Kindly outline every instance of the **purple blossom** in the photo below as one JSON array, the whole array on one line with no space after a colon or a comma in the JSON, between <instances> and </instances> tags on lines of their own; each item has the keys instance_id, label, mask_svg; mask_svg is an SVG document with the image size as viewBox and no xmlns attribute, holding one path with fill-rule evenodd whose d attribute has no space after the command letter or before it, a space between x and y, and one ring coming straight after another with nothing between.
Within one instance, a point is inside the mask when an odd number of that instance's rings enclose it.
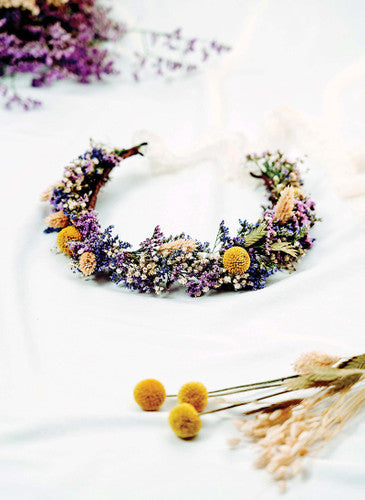
<instances>
[{"instance_id":1,"label":"purple blossom","mask_svg":"<svg viewBox=\"0 0 365 500\"><path fill-rule=\"evenodd\" d=\"M95 78L99 80L104 76L115 72L107 51L100 47L100 42L114 39L126 29L109 20L107 11L99 6L95 0L71 0L63 6L58 7L48 4L46 0L38 0L39 14L35 15L26 9L18 8L0 8L0 75L13 75L17 73L29 73L33 74L32 83L34 87L49 85L57 80L69 78L74 79L82 83L88 83ZM23 107L28 110L28 105Z\"/></svg>"}]
</instances>

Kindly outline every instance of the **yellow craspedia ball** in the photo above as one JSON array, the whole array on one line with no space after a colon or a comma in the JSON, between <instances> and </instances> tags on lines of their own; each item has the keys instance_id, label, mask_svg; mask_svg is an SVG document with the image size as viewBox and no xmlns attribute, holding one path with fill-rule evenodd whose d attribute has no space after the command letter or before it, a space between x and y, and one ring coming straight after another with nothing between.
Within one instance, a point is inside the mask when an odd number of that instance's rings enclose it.
<instances>
[{"instance_id":1,"label":"yellow craspedia ball","mask_svg":"<svg viewBox=\"0 0 365 500\"><path fill-rule=\"evenodd\" d=\"M197 435L201 428L201 420L195 408L191 404L187 403L181 403L172 409L169 415L169 423L172 429L177 436L183 439L191 438Z\"/></svg>"},{"instance_id":2,"label":"yellow craspedia ball","mask_svg":"<svg viewBox=\"0 0 365 500\"><path fill-rule=\"evenodd\" d=\"M75 227L71 226L67 226L58 233L57 238L57 243L60 250L67 255L69 256L73 255L71 250L67 244L70 240L76 241L80 241L82 239L82 235L81 234Z\"/></svg>"},{"instance_id":3,"label":"yellow craspedia ball","mask_svg":"<svg viewBox=\"0 0 365 500\"><path fill-rule=\"evenodd\" d=\"M202 383L198 382L190 382L183 385L180 390L178 394L178 399L179 403L189 403L199 412L203 411L207 404L208 398L208 392L206 388Z\"/></svg>"},{"instance_id":4,"label":"yellow craspedia ball","mask_svg":"<svg viewBox=\"0 0 365 500\"><path fill-rule=\"evenodd\" d=\"M153 379L147 379L140 382L135 386L134 393L134 398L137 403L143 410L148 411L155 411L159 409L165 401L166 395L165 389L162 383L157 380Z\"/></svg>"},{"instance_id":5,"label":"yellow craspedia ball","mask_svg":"<svg viewBox=\"0 0 365 500\"><path fill-rule=\"evenodd\" d=\"M243 275L247 271L250 266L250 257L247 251L243 247L234 246L225 251L223 258L223 265L227 271L231 274L239 274Z\"/></svg>"}]
</instances>

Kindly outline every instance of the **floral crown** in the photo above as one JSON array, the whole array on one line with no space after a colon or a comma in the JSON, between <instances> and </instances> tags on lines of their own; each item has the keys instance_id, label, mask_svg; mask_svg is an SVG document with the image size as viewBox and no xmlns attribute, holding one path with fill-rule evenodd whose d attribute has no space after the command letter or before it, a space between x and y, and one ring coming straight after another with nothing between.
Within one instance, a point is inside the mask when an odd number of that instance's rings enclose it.
<instances>
[{"instance_id":1,"label":"floral crown","mask_svg":"<svg viewBox=\"0 0 365 500\"><path fill-rule=\"evenodd\" d=\"M251 175L262 180L268 193L269 204L263 207L262 217L254 224L239 219L239 229L233 237L222 220L219 226L218 233L213 245L207 242L201 242L183 233L175 236L165 236L157 225L151 237L144 240L138 249L133 250L130 244L122 240L112 232L113 225L102 230L95 209L98 194L101 187L108 181L110 172L123 160L134 155L143 155L141 150L145 143L126 150L112 150L92 144L88 151L67 166L62 180L45 192L42 199L51 203L52 213L46 218L47 232L58 231L57 243L60 250L72 259L72 266L83 275L102 274L117 284L144 293L160 294L170 290L174 284L182 285L191 297L199 297L212 290L256 290L264 287L268 277L279 270L295 271L295 265L312 245L314 240L308 233L316 220L315 203L302 192L302 183L297 162L291 162L279 152L247 156L247 161L257 169Z\"/></svg>"}]
</instances>

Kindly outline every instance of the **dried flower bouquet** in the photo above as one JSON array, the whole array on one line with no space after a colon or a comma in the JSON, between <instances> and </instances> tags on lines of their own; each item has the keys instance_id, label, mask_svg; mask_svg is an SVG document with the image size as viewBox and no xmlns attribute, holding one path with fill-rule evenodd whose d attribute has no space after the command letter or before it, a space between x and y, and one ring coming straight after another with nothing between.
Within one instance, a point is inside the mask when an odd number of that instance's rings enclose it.
<instances>
[{"instance_id":1,"label":"dried flower bouquet","mask_svg":"<svg viewBox=\"0 0 365 500\"><path fill-rule=\"evenodd\" d=\"M144 38L146 53L130 49L132 60L130 64L123 61L123 70L127 69L136 81L149 75L187 74L195 70L211 56L226 53L230 48L213 40L207 41L185 38L181 29L163 33L145 30L130 29L124 24L113 21L111 12L103 7L98 0L0 0L0 77L13 76L19 73L32 74L32 86L37 87L49 85L57 80L70 79L86 84L92 81L117 72L110 53L103 42L121 40L126 33L138 32ZM6 85L0 83L0 93L4 98L8 109L14 104L19 104L28 109L39 106L40 102L32 99L22 99Z\"/></svg>"},{"instance_id":2,"label":"dried flower bouquet","mask_svg":"<svg viewBox=\"0 0 365 500\"><path fill-rule=\"evenodd\" d=\"M234 422L241 436L230 439L230 445L235 447L244 439L249 439L257 443L258 453L254 465L259 468L264 468L278 483L281 491L285 491L288 480L294 477L302 471L304 458L318 452L326 443L340 432L343 426L361 410L365 403L365 353L343 361L338 356L334 356L318 351L303 354L293 365L297 374L277 379L227 388L208 392L204 385L199 382L189 382L182 387L177 395L166 395L164 387L159 381L148 379L140 382L135 388L134 399L144 411L155 411L161 407L166 398L177 398L179 404L172 409L169 415L169 424L177 436L183 439L194 438L201 430L203 418L210 414L246 406L250 407ZM255 392L255 397L209 410L205 410L209 400L216 404L228 396L244 392Z\"/></svg>"}]
</instances>

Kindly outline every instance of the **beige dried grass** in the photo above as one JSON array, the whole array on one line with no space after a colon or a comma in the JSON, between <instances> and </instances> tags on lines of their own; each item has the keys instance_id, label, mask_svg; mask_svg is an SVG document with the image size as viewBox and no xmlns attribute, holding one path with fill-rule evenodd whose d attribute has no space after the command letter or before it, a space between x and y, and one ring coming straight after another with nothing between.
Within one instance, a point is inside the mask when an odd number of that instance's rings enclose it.
<instances>
[{"instance_id":1,"label":"beige dried grass","mask_svg":"<svg viewBox=\"0 0 365 500\"><path fill-rule=\"evenodd\" d=\"M284 224L289 220L292 215L294 206L295 196L295 189L291 186L286 186L281 193L280 197L275 207L275 220L280 220L281 223Z\"/></svg>"}]
</instances>

